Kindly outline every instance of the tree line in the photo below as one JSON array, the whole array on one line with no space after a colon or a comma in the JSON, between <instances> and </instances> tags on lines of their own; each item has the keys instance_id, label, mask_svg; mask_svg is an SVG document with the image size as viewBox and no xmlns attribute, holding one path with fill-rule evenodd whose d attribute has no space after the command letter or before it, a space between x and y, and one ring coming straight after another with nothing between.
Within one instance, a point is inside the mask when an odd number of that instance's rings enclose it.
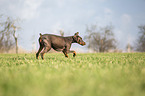
<instances>
[{"instance_id":1,"label":"tree line","mask_svg":"<svg viewBox=\"0 0 145 96\"><path fill-rule=\"evenodd\" d=\"M117 45L118 43L116 39L115 38L114 32L113 28L114 29L112 25L109 25L102 27L97 26L97 24L95 24L86 27L86 34L88 34L84 37L87 43L87 48L92 50L94 52L110 52L108 51L113 50L115 52L117 49ZM10 49L15 47L16 51L17 54L18 52L18 37L16 35L16 31L21 28L17 26L18 19L15 20L9 17L8 17L3 21L2 21L4 16L0 15L0 19L2 19L2 20L0 20L0 53L8 52ZM133 48L135 51L140 52L145 52L145 25L141 25L137 27L141 30L138 32L138 38L135 43L134 41L134 46L132 46L129 44L128 43L127 48ZM64 33L61 29L60 31L60 35L64 36Z\"/></svg>"},{"instance_id":2,"label":"tree line","mask_svg":"<svg viewBox=\"0 0 145 96\"><path fill-rule=\"evenodd\" d=\"M6 51L6 53L11 49L14 47L16 48L16 53L18 53L18 36L17 38L16 33L17 29L20 29L20 27L16 26L16 24L18 21L18 19L17 19L14 20L13 18L9 17L4 18L4 16L2 15L0 17L0 53L5 53Z\"/></svg>"},{"instance_id":3,"label":"tree line","mask_svg":"<svg viewBox=\"0 0 145 96\"><path fill-rule=\"evenodd\" d=\"M86 41L87 39L88 45L87 47L95 52L109 52L109 50L114 50L114 52L118 51L117 46L118 43L116 39L115 38L113 27L112 25L108 25L103 27L100 27L96 25L90 25L92 26L87 26L86 31L87 35L85 37ZM138 27L140 31L138 33L138 39L135 41L133 46L129 44L127 44L127 50L131 50L131 49L138 52L145 52L145 25L142 25L138 26Z\"/></svg>"}]
</instances>

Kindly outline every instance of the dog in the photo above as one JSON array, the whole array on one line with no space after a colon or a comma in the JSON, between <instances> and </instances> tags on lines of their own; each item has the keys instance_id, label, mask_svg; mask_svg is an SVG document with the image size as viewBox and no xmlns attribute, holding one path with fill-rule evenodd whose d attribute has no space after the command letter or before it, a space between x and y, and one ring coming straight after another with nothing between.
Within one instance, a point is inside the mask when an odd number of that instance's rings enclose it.
<instances>
[{"instance_id":1,"label":"dog","mask_svg":"<svg viewBox=\"0 0 145 96\"><path fill-rule=\"evenodd\" d=\"M65 37L61 36L54 35L50 34L43 34L43 36L40 32L39 43L40 46L38 52L36 54L36 59L38 59L40 51L41 53L41 58L44 59L44 53L48 52L51 48L52 48L57 51L62 51L64 53L65 57L69 58L68 57L68 53L73 53L73 57L77 56L76 55L76 52L74 50L70 50L72 42L73 43L77 43L83 46L86 45L86 44L78 34L80 33L78 32L74 34L74 36ZM43 48L43 52L42 50Z\"/></svg>"}]
</instances>

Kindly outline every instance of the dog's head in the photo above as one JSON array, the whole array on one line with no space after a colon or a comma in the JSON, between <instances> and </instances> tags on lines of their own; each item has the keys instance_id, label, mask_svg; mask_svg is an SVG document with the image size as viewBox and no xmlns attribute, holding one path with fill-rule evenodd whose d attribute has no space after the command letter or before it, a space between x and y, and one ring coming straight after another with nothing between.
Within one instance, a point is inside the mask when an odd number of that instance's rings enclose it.
<instances>
[{"instance_id":1,"label":"dog's head","mask_svg":"<svg viewBox=\"0 0 145 96\"><path fill-rule=\"evenodd\" d=\"M87 45L86 44L78 34L80 33L78 32L74 34L73 38L74 42L75 42L83 46L83 45Z\"/></svg>"}]
</instances>

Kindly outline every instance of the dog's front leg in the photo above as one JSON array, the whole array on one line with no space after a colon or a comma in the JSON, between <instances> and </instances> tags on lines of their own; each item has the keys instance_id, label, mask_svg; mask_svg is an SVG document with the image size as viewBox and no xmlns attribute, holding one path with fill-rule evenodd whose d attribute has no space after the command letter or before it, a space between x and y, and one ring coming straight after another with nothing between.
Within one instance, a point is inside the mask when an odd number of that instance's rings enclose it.
<instances>
[{"instance_id":1,"label":"dog's front leg","mask_svg":"<svg viewBox=\"0 0 145 96\"><path fill-rule=\"evenodd\" d=\"M68 55L66 50L61 51L64 53L65 57L69 58L68 57Z\"/></svg>"}]
</instances>

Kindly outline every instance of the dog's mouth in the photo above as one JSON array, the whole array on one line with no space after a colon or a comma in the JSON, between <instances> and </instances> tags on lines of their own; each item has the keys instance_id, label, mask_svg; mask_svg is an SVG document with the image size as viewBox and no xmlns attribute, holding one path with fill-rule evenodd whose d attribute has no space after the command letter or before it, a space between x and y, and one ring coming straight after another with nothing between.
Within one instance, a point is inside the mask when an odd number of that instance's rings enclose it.
<instances>
[{"instance_id":1,"label":"dog's mouth","mask_svg":"<svg viewBox=\"0 0 145 96\"><path fill-rule=\"evenodd\" d=\"M78 43L83 46L86 45L86 44L87 43L83 42Z\"/></svg>"}]
</instances>

